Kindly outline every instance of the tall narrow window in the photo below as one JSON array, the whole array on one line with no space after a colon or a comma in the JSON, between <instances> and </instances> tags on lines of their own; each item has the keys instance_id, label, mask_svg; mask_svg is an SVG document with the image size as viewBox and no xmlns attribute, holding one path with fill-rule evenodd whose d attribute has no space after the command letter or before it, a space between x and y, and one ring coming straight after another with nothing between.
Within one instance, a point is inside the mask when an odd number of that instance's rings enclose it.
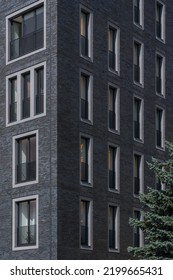
<instances>
[{"instance_id":1,"label":"tall narrow window","mask_svg":"<svg viewBox=\"0 0 173 280\"><path fill-rule=\"evenodd\" d=\"M133 0L134 16L134 23L141 27L143 26L143 4L144 6L143 0Z\"/></svg>"},{"instance_id":2,"label":"tall narrow window","mask_svg":"<svg viewBox=\"0 0 173 280\"><path fill-rule=\"evenodd\" d=\"M134 166L134 195L139 195L142 191L143 193L143 160L142 156L138 154L134 154L134 164L133 162Z\"/></svg>"},{"instance_id":3,"label":"tall narrow window","mask_svg":"<svg viewBox=\"0 0 173 280\"><path fill-rule=\"evenodd\" d=\"M139 84L143 84L143 45L140 43L136 41L134 41L134 82L135 82Z\"/></svg>"},{"instance_id":4,"label":"tall narrow window","mask_svg":"<svg viewBox=\"0 0 173 280\"><path fill-rule=\"evenodd\" d=\"M142 100L138 98L135 97L134 100L134 138L138 140L143 140L143 129L142 131L143 125L143 110L142 106L143 108Z\"/></svg>"},{"instance_id":5,"label":"tall narrow window","mask_svg":"<svg viewBox=\"0 0 173 280\"><path fill-rule=\"evenodd\" d=\"M119 98L118 93L119 95L118 89L112 86L109 86L108 95L108 105L109 113L108 111L109 121L109 129L115 131L119 131Z\"/></svg>"},{"instance_id":6,"label":"tall narrow window","mask_svg":"<svg viewBox=\"0 0 173 280\"><path fill-rule=\"evenodd\" d=\"M133 243L134 247L142 247L144 242L143 238L143 234L141 230L138 226L135 226L134 229L134 241ZM139 210L135 210L134 213L134 218L138 220L139 221L140 221L142 217L141 216L141 212Z\"/></svg>"},{"instance_id":7,"label":"tall narrow window","mask_svg":"<svg viewBox=\"0 0 173 280\"><path fill-rule=\"evenodd\" d=\"M81 99L81 118L87 120L89 119L89 101L88 103L89 97L89 76L82 74L81 73L80 83Z\"/></svg>"},{"instance_id":8,"label":"tall narrow window","mask_svg":"<svg viewBox=\"0 0 173 280\"><path fill-rule=\"evenodd\" d=\"M115 28L116 27L109 26L108 35L108 49L109 65L109 69L114 71L119 72L119 29Z\"/></svg>"},{"instance_id":9,"label":"tall narrow window","mask_svg":"<svg viewBox=\"0 0 173 280\"><path fill-rule=\"evenodd\" d=\"M165 77L165 67L164 62L165 62L164 58L160 55L157 54L156 57L156 92L161 95L164 95L164 91Z\"/></svg>"},{"instance_id":10,"label":"tall narrow window","mask_svg":"<svg viewBox=\"0 0 173 280\"><path fill-rule=\"evenodd\" d=\"M109 179L109 189L112 190L118 190L119 178L118 179L119 174L118 157L118 149L117 147L109 146L108 151L108 163Z\"/></svg>"},{"instance_id":11,"label":"tall narrow window","mask_svg":"<svg viewBox=\"0 0 173 280\"><path fill-rule=\"evenodd\" d=\"M108 219L109 241L109 249L113 250L117 250L118 248L118 214L118 208L115 206L109 206L108 213Z\"/></svg>"},{"instance_id":12,"label":"tall narrow window","mask_svg":"<svg viewBox=\"0 0 173 280\"><path fill-rule=\"evenodd\" d=\"M163 109L159 108L156 108L156 146L162 148L164 147L164 113Z\"/></svg>"},{"instance_id":13,"label":"tall narrow window","mask_svg":"<svg viewBox=\"0 0 173 280\"><path fill-rule=\"evenodd\" d=\"M10 89L9 94L9 120L10 122L14 122L17 121L17 100L18 96L17 81L17 77L16 77L9 79L9 85Z\"/></svg>"},{"instance_id":14,"label":"tall narrow window","mask_svg":"<svg viewBox=\"0 0 173 280\"><path fill-rule=\"evenodd\" d=\"M44 109L44 70L42 66L41 68L37 69L36 69L35 73L36 71L36 86L35 103L35 115L43 113Z\"/></svg>"},{"instance_id":15,"label":"tall narrow window","mask_svg":"<svg viewBox=\"0 0 173 280\"><path fill-rule=\"evenodd\" d=\"M80 223L81 241L81 246L84 247L90 247L91 245L91 202L86 200L81 200L80 203Z\"/></svg>"},{"instance_id":16,"label":"tall narrow window","mask_svg":"<svg viewBox=\"0 0 173 280\"><path fill-rule=\"evenodd\" d=\"M26 118L30 117L30 73L26 73L22 75L23 84L22 87L22 116L23 119Z\"/></svg>"},{"instance_id":17,"label":"tall narrow window","mask_svg":"<svg viewBox=\"0 0 173 280\"><path fill-rule=\"evenodd\" d=\"M83 57L87 57L92 58L92 14L88 9L82 8L81 7L80 20L80 52Z\"/></svg>"},{"instance_id":18,"label":"tall narrow window","mask_svg":"<svg viewBox=\"0 0 173 280\"><path fill-rule=\"evenodd\" d=\"M156 37L161 40L164 41L165 39L165 6L159 1L157 1L156 4Z\"/></svg>"},{"instance_id":19,"label":"tall narrow window","mask_svg":"<svg viewBox=\"0 0 173 280\"><path fill-rule=\"evenodd\" d=\"M80 149L80 177L81 183L86 183L90 184L91 182L91 139L86 137L81 136Z\"/></svg>"}]
</instances>

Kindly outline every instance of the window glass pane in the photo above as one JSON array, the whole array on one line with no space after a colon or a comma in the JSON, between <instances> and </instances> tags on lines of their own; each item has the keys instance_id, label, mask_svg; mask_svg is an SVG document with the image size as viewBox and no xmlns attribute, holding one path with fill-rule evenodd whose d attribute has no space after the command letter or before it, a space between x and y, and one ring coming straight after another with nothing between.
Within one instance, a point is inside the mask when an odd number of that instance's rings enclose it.
<instances>
[{"instance_id":1,"label":"window glass pane","mask_svg":"<svg viewBox=\"0 0 173 280\"><path fill-rule=\"evenodd\" d=\"M87 143L87 139L86 139L82 137L81 140L81 162L87 163L87 158L88 148L87 145L88 147Z\"/></svg>"},{"instance_id":2,"label":"window glass pane","mask_svg":"<svg viewBox=\"0 0 173 280\"><path fill-rule=\"evenodd\" d=\"M18 144L19 142L18 148L19 146L19 163L24 163L28 162L28 158L29 144L27 137L26 139L19 140L19 141Z\"/></svg>"},{"instance_id":3,"label":"window glass pane","mask_svg":"<svg viewBox=\"0 0 173 280\"><path fill-rule=\"evenodd\" d=\"M33 11L29 13L28 13L23 16L23 34L24 36L31 33L35 31L35 12Z\"/></svg>"},{"instance_id":4,"label":"window glass pane","mask_svg":"<svg viewBox=\"0 0 173 280\"><path fill-rule=\"evenodd\" d=\"M43 7L41 7L37 9L36 12L36 30L43 29L43 24L44 26L43 22L44 18L43 20Z\"/></svg>"},{"instance_id":5,"label":"window glass pane","mask_svg":"<svg viewBox=\"0 0 173 280\"><path fill-rule=\"evenodd\" d=\"M82 12L81 11L80 24L80 31L82 36L87 37L87 23L88 19L87 21L88 15L86 13Z\"/></svg>"},{"instance_id":6,"label":"window glass pane","mask_svg":"<svg viewBox=\"0 0 173 280\"><path fill-rule=\"evenodd\" d=\"M30 137L30 162L35 162L36 160L36 136L32 136L34 137Z\"/></svg>"},{"instance_id":7,"label":"window glass pane","mask_svg":"<svg viewBox=\"0 0 173 280\"><path fill-rule=\"evenodd\" d=\"M18 207L19 211L19 227L28 226L28 202L26 201L24 202L20 202L18 206L19 208Z\"/></svg>"},{"instance_id":8,"label":"window glass pane","mask_svg":"<svg viewBox=\"0 0 173 280\"><path fill-rule=\"evenodd\" d=\"M36 202L37 201L33 200L31 201L30 202L30 224L31 226L36 224Z\"/></svg>"},{"instance_id":9,"label":"window glass pane","mask_svg":"<svg viewBox=\"0 0 173 280\"><path fill-rule=\"evenodd\" d=\"M88 77L83 75L81 75L81 98L83 98L85 100L89 99L87 97L88 83Z\"/></svg>"}]
</instances>

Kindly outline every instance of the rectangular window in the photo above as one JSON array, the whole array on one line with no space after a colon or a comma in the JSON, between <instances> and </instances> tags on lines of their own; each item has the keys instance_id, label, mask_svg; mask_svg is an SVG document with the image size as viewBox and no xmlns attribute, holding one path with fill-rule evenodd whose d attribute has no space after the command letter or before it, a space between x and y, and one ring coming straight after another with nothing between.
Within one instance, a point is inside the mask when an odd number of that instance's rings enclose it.
<instances>
[{"instance_id":1,"label":"rectangular window","mask_svg":"<svg viewBox=\"0 0 173 280\"><path fill-rule=\"evenodd\" d=\"M109 249L112 250L118 250L119 248L119 216L118 218L119 210L117 206L115 206L109 205L108 212L108 222L109 240Z\"/></svg>"},{"instance_id":2,"label":"rectangular window","mask_svg":"<svg viewBox=\"0 0 173 280\"><path fill-rule=\"evenodd\" d=\"M143 100L140 99L136 97L134 99L134 109L133 113L134 125L134 137L137 141L138 140L142 141L143 139Z\"/></svg>"},{"instance_id":3,"label":"rectangular window","mask_svg":"<svg viewBox=\"0 0 173 280\"><path fill-rule=\"evenodd\" d=\"M80 92L81 100L80 98L81 104L81 119L85 121L92 121L92 81L93 79L91 78L93 77L88 74L82 72L80 78Z\"/></svg>"},{"instance_id":4,"label":"rectangular window","mask_svg":"<svg viewBox=\"0 0 173 280\"><path fill-rule=\"evenodd\" d=\"M13 250L32 249L37 248L38 246L38 196L33 196L31 197L21 198L13 200Z\"/></svg>"},{"instance_id":5,"label":"rectangular window","mask_svg":"<svg viewBox=\"0 0 173 280\"><path fill-rule=\"evenodd\" d=\"M11 125L45 115L46 108L45 107L46 97L45 93L46 85L46 67L45 63L39 64L11 75L6 78L7 83L6 84L6 88L7 92L6 96L7 118L7 125Z\"/></svg>"},{"instance_id":6,"label":"rectangular window","mask_svg":"<svg viewBox=\"0 0 173 280\"><path fill-rule=\"evenodd\" d=\"M165 6L162 2L158 1L156 3L156 38L161 40L164 41L165 41Z\"/></svg>"},{"instance_id":7,"label":"rectangular window","mask_svg":"<svg viewBox=\"0 0 173 280\"><path fill-rule=\"evenodd\" d=\"M87 57L92 59L92 20L92 13L87 9L83 7L81 8L80 17L80 52L83 57Z\"/></svg>"},{"instance_id":8,"label":"rectangular window","mask_svg":"<svg viewBox=\"0 0 173 280\"><path fill-rule=\"evenodd\" d=\"M109 110L108 114L109 122L109 128L111 131L115 131L119 132L119 89L110 85L109 84L108 93L108 108Z\"/></svg>"},{"instance_id":9,"label":"rectangular window","mask_svg":"<svg viewBox=\"0 0 173 280\"><path fill-rule=\"evenodd\" d=\"M36 6L36 4L31 5L30 8L25 8L7 17L8 35L7 43L9 51L7 61L16 59L27 54L38 50L44 48L44 8L43 1L37 1L41 3Z\"/></svg>"},{"instance_id":10,"label":"rectangular window","mask_svg":"<svg viewBox=\"0 0 173 280\"><path fill-rule=\"evenodd\" d=\"M144 1L142 0L133 0L134 18L134 23L139 26L142 27L143 27L143 21L144 15L143 17L144 5Z\"/></svg>"},{"instance_id":11,"label":"rectangular window","mask_svg":"<svg viewBox=\"0 0 173 280\"><path fill-rule=\"evenodd\" d=\"M14 151L13 155L14 159L13 158L14 164L13 163L14 178L14 186L19 186L37 182L38 174L38 166L37 168L38 162L38 154L37 156L38 151L37 136L37 132L34 132L22 135L21 135L14 137L14 145L13 147Z\"/></svg>"},{"instance_id":12,"label":"rectangular window","mask_svg":"<svg viewBox=\"0 0 173 280\"><path fill-rule=\"evenodd\" d=\"M161 190L165 190L165 184L161 182L161 181L157 175L156 178L156 185L155 183L156 190L161 191Z\"/></svg>"},{"instance_id":13,"label":"rectangular window","mask_svg":"<svg viewBox=\"0 0 173 280\"><path fill-rule=\"evenodd\" d=\"M143 156L138 154L134 154L133 164L134 164L133 170L134 174L134 195L136 195L136 196L143 192L143 172L144 168L143 163Z\"/></svg>"},{"instance_id":14,"label":"rectangular window","mask_svg":"<svg viewBox=\"0 0 173 280\"><path fill-rule=\"evenodd\" d=\"M119 190L119 149L118 147L110 146L109 145L108 152L108 162L109 180L109 189L112 190Z\"/></svg>"},{"instance_id":15,"label":"rectangular window","mask_svg":"<svg viewBox=\"0 0 173 280\"><path fill-rule=\"evenodd\" d=\"M120 64L120 57L119 59L120 53L120 45L119 47L120 41L120 30L117 28L113 26L109 25L108 34L108 54L109 66L109 70L114 71L119 73L120 67L119 62Z\"/></svg>"},{"instance_id":16,"label":"rectangular window","mask_svg":"<svg viewBox=\"0 0 173 280\"><path fill-rule=\"evenodd\" d=\"M156 108L156 146L160 148L164 148L165 133L164 126L164 110L160 108Z\"/></svg>"},{"instance_id":17,"label":"rectangular window","mask_svg":"<svg viewBox=\"0 0 173 280\"><path fill-rule=\"evenodd\" d=\"M81 242L81 246L84 247L91 247L92 240L91 239L91 201L85 200L81 200L80 203L80 228Z\"/></svg>"},{"instance_id":18,"label":"rectangular window","mask_svg":"<svg viewBox=\"0 0 173 280\"><path fill-rule=\"evenodd\" d=\"M136 247L142 247L144 243L143 233L139 227L137 226L135 227L134 228L134 239L133 246ZM136 219L140 221L142 219L141 212L138 210L134 210L134 219Z\"/></svg>"},{"instance_id":19,"label":"rectangular window","mask_svg":"<svg viewBox=\"0 0 173 280\"><path fill-rule=\"evenodd\" d=\"M87 137L82 136L81 138L80 147L80 179L81 183L86 184L91 184L91 139Z\"/></svg>"},{"instance_id":20,"label":"rectangular window","mask_svg":"<svg viewBox=\"0 0 173 280\"><path fill-rule=\"evenodd\" d=\"M143 58L144 52L143 48L143 44L139 43L141 42L134 41L134 59L133 57L134 61L134 82L138 84L143 85L143 78L144 80L143 74L144 76L143 69L143 63L144 65Z\"/></svg>"},{"instance_id":21,"label":"rectangular window","mask_svg":"<svg viewBox=\"0 0 173 280\"><path fill-rule=\"evenodd\" d=\"M162 56L158 54L156 54L156 93L161 95L164 96L165 92L165 58Z\"/></svg>"}]
</instances>

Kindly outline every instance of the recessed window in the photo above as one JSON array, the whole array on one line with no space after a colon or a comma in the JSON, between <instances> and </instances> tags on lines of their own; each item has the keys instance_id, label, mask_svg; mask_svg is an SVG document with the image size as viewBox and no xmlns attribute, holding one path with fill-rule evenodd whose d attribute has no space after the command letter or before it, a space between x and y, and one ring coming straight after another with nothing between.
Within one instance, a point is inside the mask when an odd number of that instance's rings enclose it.
<instances>
[{"instance_id":1,"label":"recessed window","mask_svg":"<svg viewBox=\"0 0 173 280\"><path fill-rule=\"evenodd\" d=\"M144 52L143 47L144 49L143 44L139 43L141 42L135 41L134 42L134 58L133 56L134 63L133 68L134 66L134 82L138 84L139 85L143 85L144 79L144 74L143 69L144 65L142 64L144 64L143 59Z\"/></svg>"},{"instance_id":2,"label":"recessed window","mask_svg":"<svg viewBox=\"0 0 173 280\"><path fill-rule=\"evenodd\" d=\"M161 191L161 190L165 190L165 183L162 183L159 177L157 176L156 175L156 179L155 186L156 190Z\"/></svg>"},{"instance_id":3,"label":"recessed window","mask_svg":"<svg viewBox=\"0 0 173 280\"><path fill-rule=\"evenodd\" d=\"M44 48L44 20L45 22L44 15L44 8L43 1L38 1L38 5L34 4L27 8L21 10L7 17L8 35L8 57L7 61L13 60L33 52Z\"/></svg>"},{"instance_id":4,"label":"recessed window","mask_svg":"<svg viewBox=\"0 0 173 280\"><path fill-rule=\"evenodd\" d=\"M33 183L36 183L38 179L38 147L37 140L38 142L37 132L34 132L26 134L23 135L15 136L13 142L13 151L14 149L13 156L13 180L14 186L20 186Z\"/></svg>"},{"instance_id":5,"label":"recessed window","mask_svg":"<svg viewBox=\"0 0 173 280\"><path fill-rule=\"evenodd\" d=\"M116 26L109 25L108 34L108 54L109 70L119 73L120 69L120 32L119 28L114 27Z\"/></svg>"},{"instance_id":6,"label":"recessed window","mask_svg":"<svg viewBox=\"0 0 173 280\"><path fill-rule=\"evenodd\" d=\"M136 247L142 247L144 243L144 238L142 230L137 226L135 226L134 229L133 236L134 234L133 241L133 246ZM138 221L142 220L141 212L138 210L134 210L134 219L137 219Z\"/></svg>"},{"instance_id":7,"label":"recessed window","mask_svg":"<svg viewBox=\"0 0 173 280\"><path fill-rule=\"evenodd\" d=\"M91 201L87 200L81 200L80 203L80 243L82 248L91 248L92 243L91 226L92 223L91 222L92 217L91 216L91 211L92 205Z\"/></svg>"},{"instance_id":8,"label":"recessed window","mask_svg":"<svg viewBox=\"0 0 173 280\"><path fill-rule=\"evenodd\" d=\"M134 109L133 113L134 125L134 138L135 140L139 140L142 141L143 139L143 100L138 98L139 97L135 97L134 100Z\"/></svg>"},{"instance_id":9,"label":"recessed window","mask_svg":"<svg viewBox=\"0 0 173 280\"><path fill-rule=\"evenodd\" d=\"M118 250L119 248L119 208L116 206L109 205L108 210L108 223L109 241L109 249L112 250Z\"/></svg>"},{"instance_id":10,"label":"recessed window","mask_svg":"<svg viewBox=\"0 0 173 280\"><path fill-rule=\"evenodd\" d=\"M165 95L165 59L162 55L158 54L156 54L156 93L163 96Z\"/></svg>"},{"instance_id":11,"label":"recessed window","mask_svg":"<svg viewBox=\"0 0 173 280\"><path fill-rule=\"evenodd\" d=\"M39 117L45 115L46 108L45 107L46 96L45 93L46 83L45 62L40 64L32 67L22 71L14 74L7 77L7 86L6 84L7 92L7 99L6 97L7 105L7 125L11 125L28 120Z\"/></svg>"},{"instance_id":12,"label":"recessed window","mask_svg":"<svg viewBox=\"0 0 173 280\"><path fill-rule=\"evenodd\" d=\"M92 32L93 26L92 28L93 22L93 16L91 12L87 9L83 7L81 7L80 18L80 53L83 57L92 59Z\"/></svg>"},{"instance_id":13,"label":"recessed window","mask_svg":"<svg viewBox=\"0 0 173 280\"><path fill-rule=\"evenodd\" d=\"M120 112L119 105L119 89L111 85L109 85L108 90L108 112L109 126L109 130L110 130L114 132L119 132L119 110Z\"/></svg>"},{"instance_id":14,"label":"recessed window","mask_svg":"<svg viewBox=\"0 0 173 280\"><path fill-rule=\"evenodd\" d=\"M109 146L108 149L108 164L109 182L109 188L110 190L114 190L118 191L119 189L119 148L114 146Z\"/></svg>"},{"instance_id":15,"label":"recessed window","mask_svg":"<svg viewBox=\"0 0 173 280\"><path fill-rule=\"evenodd\" d=\"M36 196L31 196L33 197L28 197L16 199L13 200L13 250L20 250L33 249L38 247L38 197Z\"/></svg>"},{"instance_id":16,"label":"recessed window","mask_svg":"<svg viewBox=\"0 0 173 280\"><path fill-rule=\"evenodd\" d=\"M134 14L133 12L134 18L134 23L140 27L143 27L144 11L144 1L142 0L133 0L133 4Z\"/></svg>"},{"instance_id":17,"label":"recessed window","mask_svg":"<svg viewBox=\"0 0 173 280\"><path fill-rule=\"evenodd\" d=\"M88 74L85 72L81 72L80 81L80 93L81 99L80 97L81 111L81 118L83 121L87 121L91 122L92 120L92 80L93 82L92 76Z\"/></svg>"},{"instance_id":18,"label":"recessed window","mask_svg":"<svg viewBox=\"0 0 173 280\"><path fill-rule=\"evenodd\" d=\"M134 155L133 162L134 167L133 165L134 181L134 195L137 196L141 193L143 192L143 175L144 169L143 160L143 156L139 154L135 153Z\"/></svg>"},{"instance_id":19,"label":"recessed window","mask_svg":"<svg viewBox=\"0 0 173 280\"><path fill-rule=\"evenodd\" d=\"M162 2L158 1L156 1L156 38L159 39L164 42L165 40L165 6Z\"/></svg>"},{"instance_id":20,"label":"recessed window","mask_svg":"<svg viewBox=\"0 0 173 280\"><path fill-rule=\"evenodd\" d=\"M162 149L164 148L165 134L165 121L164 110L161 108L156 108L156 145L158 148L162 148Z\"/></svg>"},{"instance_id":21,"label":"recessed window","mask_svg":"<svg viewBox=\"0 0 173 280\"><path fill-rule=\"evenodd\" d=\"M81 136L80 145L80 180L82 184L84 184L91 185L92 181L91 166L91 138L83 136Z\"/></svg>"}]
</instances>

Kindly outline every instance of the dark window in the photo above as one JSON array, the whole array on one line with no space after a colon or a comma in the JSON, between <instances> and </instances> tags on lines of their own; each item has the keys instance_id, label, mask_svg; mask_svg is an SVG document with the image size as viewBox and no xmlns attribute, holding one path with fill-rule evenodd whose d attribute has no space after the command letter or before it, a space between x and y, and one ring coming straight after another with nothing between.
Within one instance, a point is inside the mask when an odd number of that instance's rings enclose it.
<instances>
[{"instance_id":1,"label":"dark window","mask_svg":"<svg viewBox=\"0 0 173 280\"><path fill-rule=\"evenodd\" d=\"M80 150L80 157L81 173L81 181L84 182L89 182L89 141L91 141L87 138L83 137L81 137Z\"/></svg>"},{"instance_id":2,"label":"dark window","mask_svg":"<svg viewBox=\"0 0 173 280\"><path fill-rule=\"evenodd\" d=\"M138 83L141 83L141 77L140 79L141 74L140 71L141 71L140 67L141 69L140 64L141 64L140 62L141 48L141 44L136 42L134 42L134 81Z\"/></svg>"},{"instance_id":3,"label":"dark window","mask_svg":"<svg viewBox=\"0 0 173 280\"><path fill-rule=\"evenodd\" d=\"M26 73L22 75L22 109L21 107L22 115L22 119L30 117L30 72L28 73Z\"/></svg>"},{"instance_id":4,"label":"dark window","mask_svg":"<svg viewBox=\"0 0 173 280\"><path fill-rule=\"evenodd\" d=\"M157 93L162 94L162 70L163 58L161 56L157 55L156 58L156 89Z\"/></svg>"},{"instance_id":5,"label":"dark window","mask_svg":"<svg viewBox=\"0 0 173 280\"><path fill-rule=\"evenodd\" d=\"M140 130L141 124L140 120L141 106L141 100L136 98L134 100L134 138L139 139L141 139L141 134Z\"/></svg>"},{"instance_id":6,"label":"dark window","mask_svg":"<svg viewBox=\"0 0 173 280\"><path fill-rule=\"evenodd\" d=\"M80 28L81 44L81 53L83 56L87 56L88 58L89 54L89 37L88 33L89 19L89 13L86 13L88 12L82 10L81 12L80 21Z\"/></svg>"},{"instance_id":7,"label":"dark window","mask_svg":"<svg viewBox=\"0 0 173 280\"><path fill-rule=\"evenodd\" d=\"M81 245L84 246L88 246L90 245L89 238L89 229L90 231L89 224L89 212L90 202L88 201L82 200L80 203L80 218L81 234Z\"/></svg>"},{"instance_id":8,"label":"dark window","mask_svg":"<svg viewBox=\"0 0 173 280\"><path fill-rule=\"evenodd\" d=\"M139 25L140 25L141 21L140 16L140 0L134 0L134 22Z\"/></svg>"},{"instance_id":9,"label":"dark window","mask_svg":"<svg viewBox=\"0 0 173 280\"><path fill-rule=\"evenodd\" d=\"M19 57L26 54L43 47L43 33L44 25L43 6L42 6L18 16L10 20L11 31L10 48L10 58L11 60Z\"/></svg>"},{"instance_id":10,"label":"dark window","mask_svg":"<svg viewBox=\"0 0 173 280\"><path fill-rule=\"evenodd\" d=\"M156 176L156 189L159 191L161 191L162 187L162 184L160 179L158 179L160 178Z\"/></svg>"},{"instance_id":11,"label":"dark window","mask_svg":"<svg viewBox=\"0 0 173 280\"><path fill-rule=\"evenodd\" d=\"M108 98L109 104L109 128L113 130L117 130L116 123L116 97L117 89L110 87L109 88L109 100Z\"/></svg>"},{"instance_id":12,"label":"dark window","mask_svg":"<svg viewBox=\"0 0 173 280\"><path fill-rule=\"evenodd\" d=\"M158 147L162 147L162 126L163 110L158 108L156 110L156 144Z\"/></svg>"},{"instance_id":13,"label":"dark window","mask_svg":"<svg viewBox=\"0 0 173 280\"><path fill-rule=\"evenodd\" d=\"M134 227L134 247L140 247L140 230L138 226ZM135 210L134 213L134 218L138 220L142 219L141 218L141 216L140 211Z\"/></svg>"},{"instance_id":14,"label":"dark window","mask_svg":"<svg viewBox=\"0 0 173 280\"><path fill-rule=\"evenodd\" d=\"M9 100L9 121L10 123L16 121L17 121L17 98L18 94L17 83L17 77L15 77L9 80L10 85Z\"/></svg>"},{"instance_id":15,"label":"dark window","mask_svg":"<svg viewBox=\"0 0 173 280\"><path fill-rule=\"evenodd\" d=\"M113 147L109 147L108 154L108 161L109 177L109 188L112 189L116 189L116 156L117 148Z\"/></svg>"},{"instance_id":16,"label":"dark window","mask_svg":"<svg viewBox=\"0 0 173 280\"><path fill-rule=\"evenodd\" d=\"M19 139L17 141L17 160L16 164L17 178L17 183L19 183L36 180L36 136L34 135Z\"/></svg>"},{"instance_id":17,"label":"dark window","mask_svg":"<svg viewBox=\"0 0 173 280\"><path fill-rule=\"evenodd\" d=\"M36 115L39 114L43 113L44 109L44 70L42 66L41 68L37 69L36 70L36 87L35 104L35 113Z\"/></svg>"},{"instance_id":18,"label":"dark window","mask_svg":"<svg viewBox=\"0 0 173 280\"><path fill-rule=\"evenodd\" d=\"M117 246L116 241L116 233L117 235L116 230L117 230L116 227L116 217L117 207L111 206L109 206L109 248L112 249L116 249Z\"/></svg>"},{"instance_id":19,"label":"dark window","mask_svg":"<svg viewBox=\"0 0 173 280\"><path fill-rule=\"evenodd\" d=\"M163 39L162 36L163 38L163 34L161 33L163 33L162 29L163 29L162 23L162 19L163 5L161 5L161 4L157 2L156 11L156 34L158 38L162 39Z\"/></svg>"},{"instance_id":20,"label":"dark window","mask_svg":"<svg viewBox=\"0 0 173 280\"><path fill-rule=\"evenodd\" d=\"M29 246L36 245L36 200L30 200L26 201L18 202L16 203L17 209L17 246Z\"/></svg>"},{"instance_id":21,"label":"dark window","mask_svg":"<svg viewBox=\"0 0 173 280\"><path fill-rule=\"evenodd\" d=\"M141 177L140 173L141 165L141 156L136 154L134 156L134 193L135 195L139 195L141 183Z\"/></svg>"},{"instance_id":22,"label":"dark window","mask_svg":"<svg viewBox=\"0 0 173 280\"><path fill-rule=\"evenodd\" d=\"M113 27L109 27L108 36L108 43L109 59L109 68L115 70L116 70L116 50L115 45L116 47L116 40L117 30L112 28Z\"/></svg>"},{"instance_id":23,"label":"dark window","mask_svg":"<svg viewBox=\"0 0 173 280\"><path fill-rule=\"evenodd\" d=\"M81 99L81 118L87 120L89 119L89 100L88 102L89 98L89 76L82 74L81 73L80 83Z\"/></svg>"}]
</instances>

